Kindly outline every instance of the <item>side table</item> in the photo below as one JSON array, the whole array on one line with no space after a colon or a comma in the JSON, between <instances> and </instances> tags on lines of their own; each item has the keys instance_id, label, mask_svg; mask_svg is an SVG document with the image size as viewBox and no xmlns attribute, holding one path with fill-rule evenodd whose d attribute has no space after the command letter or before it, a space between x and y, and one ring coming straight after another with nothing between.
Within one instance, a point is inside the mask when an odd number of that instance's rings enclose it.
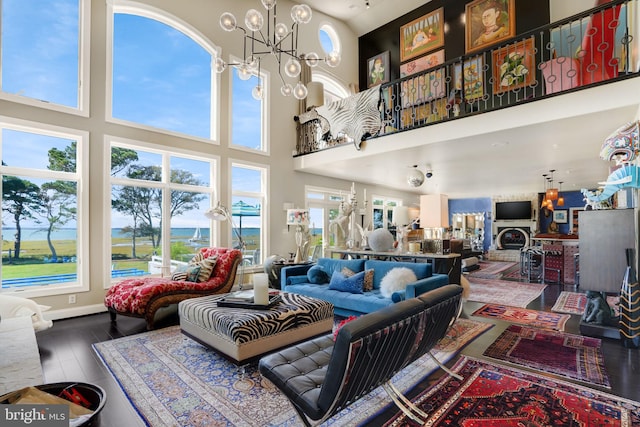
<instances>
[{"instance_id":1,"label":"side table","mask_svg":"<svg viewBox=\"0 0 640 427\"><path fill-rule=\"evenodd\" d=\"M300 263L290 262L274 262L272 265L272 270L270 275L269 273L269 284L271 288L276 289L281 289L281 272L282 268L292 266L313 264L314 263L309 261Z\"/></svg>"}]
</instances>

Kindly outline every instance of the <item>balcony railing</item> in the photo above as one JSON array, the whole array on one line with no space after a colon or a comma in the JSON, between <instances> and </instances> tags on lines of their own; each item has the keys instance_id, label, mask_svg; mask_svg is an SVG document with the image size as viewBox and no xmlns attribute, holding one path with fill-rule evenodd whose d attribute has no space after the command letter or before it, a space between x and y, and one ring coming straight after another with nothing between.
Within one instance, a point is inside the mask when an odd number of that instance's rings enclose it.
<instances>
[{"instance_id":1,"label":"balcony railing","mask_svg":"<svg viewBox=\"0 0 640 427\"><path fill-rule=\"evenodd\" d=\"M355 143L358 149L362 140L418 128L496 110L638 76L639 56L639 44L632 31L638 32L638 0L618 0L522 34L506 43L468 56L460 57L424 71L359 93L345 100L341 100L308 112L300 122L295 156L308 154L338 145ZM353 105L351 114L345 114L345 109Z\"/></svg>"}]
</instances>

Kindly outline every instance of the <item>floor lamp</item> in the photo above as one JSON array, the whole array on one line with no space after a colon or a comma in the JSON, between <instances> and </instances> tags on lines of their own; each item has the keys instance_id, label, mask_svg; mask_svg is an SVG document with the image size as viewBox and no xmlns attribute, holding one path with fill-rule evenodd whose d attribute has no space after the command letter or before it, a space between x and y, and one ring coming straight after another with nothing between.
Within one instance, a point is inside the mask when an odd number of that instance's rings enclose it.
<instances>
[{"instance_id":1,"label":"floor lamp","mask_svg":"<svg viewBox=\"0 0 640 427\"><path fill-rule=\"evenodd\" d=\"M243 287L243 271L242 260L244 256L244 252L246 245L239 230L234 223L232 219L232 216L227 208L218 201L216 207L208 209L204 214L207 218L216 221L227 221L230 225L239 243L232 248L241 250L241 261L239 267L239 287L241 291Z\"/></svg>"}]
</instances>

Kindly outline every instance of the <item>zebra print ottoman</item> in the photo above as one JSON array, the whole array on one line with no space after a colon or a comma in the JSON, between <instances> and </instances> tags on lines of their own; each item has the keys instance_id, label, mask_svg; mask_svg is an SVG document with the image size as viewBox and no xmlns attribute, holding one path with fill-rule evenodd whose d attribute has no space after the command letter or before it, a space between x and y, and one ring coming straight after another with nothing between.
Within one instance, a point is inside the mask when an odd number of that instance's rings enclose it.
<instances>
[{"instance_id":1,"label":"zebra print ottoman","mask_svg":"<svg viewBox=\"0 0 640 427\"><path fill-rule=\"evenodd\" d=\"M325 301L293 293L281 292L282 300L266 310L256 310L240 308L218 307L217 301L225 297L225 294L208 296L181 301L178 306L181 331L191 338L222 353L238 365L271 351L331 331L333 324L333 305Z\"/></svg>"}]
</instances>

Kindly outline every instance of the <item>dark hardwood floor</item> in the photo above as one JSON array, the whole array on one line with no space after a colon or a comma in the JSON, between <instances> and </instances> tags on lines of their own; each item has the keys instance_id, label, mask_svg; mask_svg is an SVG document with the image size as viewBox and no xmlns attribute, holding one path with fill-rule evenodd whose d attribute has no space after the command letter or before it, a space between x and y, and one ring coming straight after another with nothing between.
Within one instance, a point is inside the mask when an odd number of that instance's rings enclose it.
<instances>
[{"instance_id":1,"label":"dark hardwood floor","mask_svg":"<svg viewBox=\"0 0 640 427\"><path fill-rule=\"evenodd\" d=\"M110 323L109 315L105 313L55 321L52 328L37 334L45 382L79 381L97 384L104 388L107 394L107 403L94 425L98 426L129 427L144 425L120 388L103 364L92 348L92 344L99 342L145 332L146 328L143 320L119 316L116 323ZM611 383L611 389L591 386L596 389L640 402L640 350L624 348L619 341L603 338L602 345L607 372ZM509 324L505 322L495 321L495 326L486 332L464 349L461 354L482 358L482 353L499 335ZM576 291L574 286L548 285L542 296L529 304L528 308L549 311L561 291ZM565 328L565 332L579 334L579 326L580 316L572 315ZM366 425L383 425L397 410L393 407ZM442 371L438 371L412 391L411 396L426 388L442 375ZM164 319L157 323L157 327L164 327L178 323L175 311L167 313ZM468 317L483 304L468 301L464 307L463 316ZM485 318L474 318L481 321L492 321ZM452 365L456 358L447 365Z\"/></svg>"}]
</instances>

